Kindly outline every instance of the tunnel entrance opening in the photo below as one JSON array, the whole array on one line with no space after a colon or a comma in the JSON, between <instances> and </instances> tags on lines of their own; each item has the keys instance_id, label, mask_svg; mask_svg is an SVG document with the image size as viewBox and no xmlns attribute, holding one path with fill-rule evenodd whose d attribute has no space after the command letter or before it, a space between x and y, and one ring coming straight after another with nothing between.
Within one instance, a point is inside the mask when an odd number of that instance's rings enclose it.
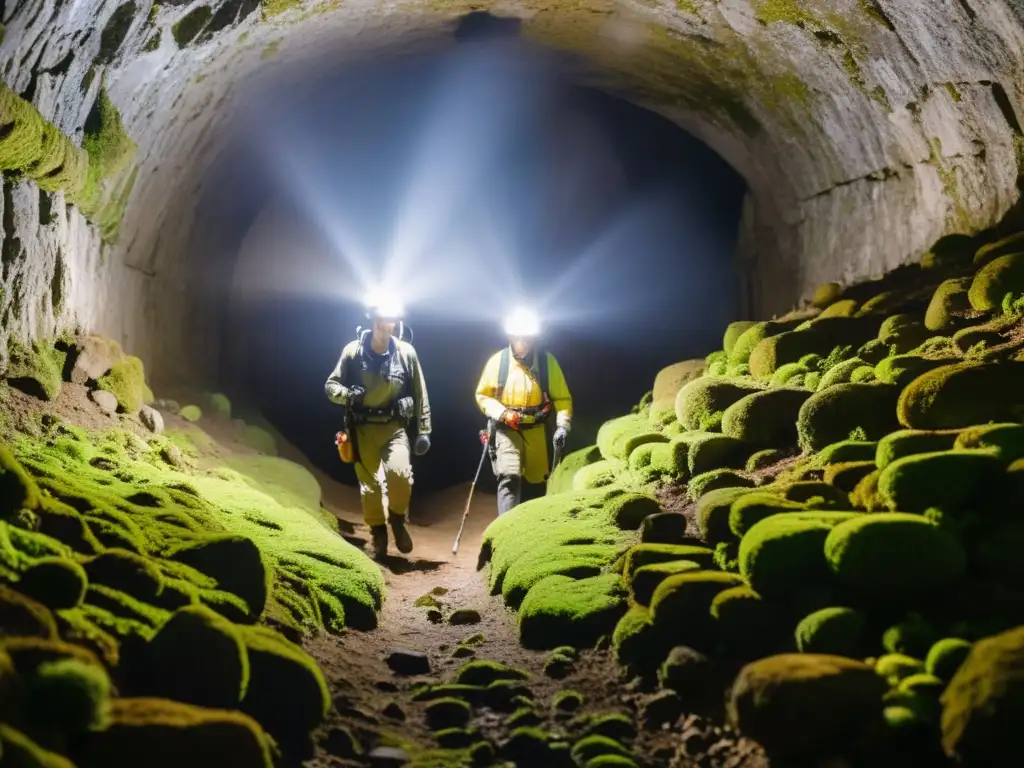
<instances>
[{"instance_id":1,"label":"tunnel entrance opening","mask_svg":"<svg viewBox=\"0 0 1024 768\"><path fill-rule=\"evenodd\" d=\"M562 363L573 395L576 415L570 450L594 443L598 424L638 402L658 368L716 347L720 328L736 317L737 292L733 261L744 183L706 146L656 114L573 82L549 60L538 64L537 52L514 43L514 29L501 20L466 17L456 34L474 40L472 50L409 58L337 76L311 100L293 100L273 113L252 108L249 133L238 135L207 188L231 193L207 197L199 214L216 220L216 249L231 254L225 285L220 376L235 401L256 408L317 466L344 482L354 483L352 468L339 462L333 440L343 415L323 394L324 381L362 318L360 303L367 288L382 280L405 298L434 411L433 449L416 462L416 490L437 490L472 478L478 458L477 430L484 424L473 391L487 357L503 345L500 316L521 298L538 305L548 328L547 347ZM485 471L484 490L494 482Z\"/></svg>"}]
</instances>

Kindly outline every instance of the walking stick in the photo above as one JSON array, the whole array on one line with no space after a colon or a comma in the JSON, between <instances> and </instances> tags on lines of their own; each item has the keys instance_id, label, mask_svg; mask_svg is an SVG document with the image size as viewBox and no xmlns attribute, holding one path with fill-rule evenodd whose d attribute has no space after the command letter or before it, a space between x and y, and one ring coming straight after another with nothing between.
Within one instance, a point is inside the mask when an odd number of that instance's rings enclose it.
<instances>
[{"instance_id":1,"label":"walking stick","mask_svg":"<svg viewBox=\"0 0 1024 768\"><path fill-rule=\"evenodd\" d=\"M488 438L486 431L480 431L480 439L483 444L483 448L477 470L468 495L464 512L458 533L453 547L452 554L457 554L458 548L467 518L469 513L471 500L483 466L484 461L489 449Z\"/></svg>"}]
</instances>

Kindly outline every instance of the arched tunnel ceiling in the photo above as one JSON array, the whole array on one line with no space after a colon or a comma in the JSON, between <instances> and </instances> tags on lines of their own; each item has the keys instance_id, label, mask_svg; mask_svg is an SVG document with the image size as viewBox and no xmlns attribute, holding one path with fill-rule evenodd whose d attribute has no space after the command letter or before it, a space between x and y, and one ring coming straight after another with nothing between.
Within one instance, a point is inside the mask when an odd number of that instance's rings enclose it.
<instances>
[{"instance_id":1,"label":"arched tunnel ceiling","mask_svg":"<svg viewBox=\"0 0 1024 768\"><path fill-rule=\"evenodd\" d=\"M128 202L116 241L105 246L96 228L71 206L42 217L30 182L7 181L4 198L5 247L15 239L28 266L5 268L5 332L26 338L77 325L112 333L141 355L157 378L186 370L199 346L189 279L218 255L189 246L202 180L239 103L271 78L281 88L330 61L451 46L456 17L480 10L521 19L523 38L575 55L578 81L610 91L665 115L710 145L740 172L749 186L738 255L753 311L764 314L785 310L819 282L872 277L916 257L943 233L979 231L995 224L1017 200L1024 114L1024 5L1018 0L690 0L623 2L604 0L479 2L332 0L201 0L154 5L150 0L6 0L0 60L4 82L78 146L102 86L139 150L104 189ZM13 302L40 308L12 313ZM134 169L134 187L122 181Z\"/></svg>"}]
</instances>

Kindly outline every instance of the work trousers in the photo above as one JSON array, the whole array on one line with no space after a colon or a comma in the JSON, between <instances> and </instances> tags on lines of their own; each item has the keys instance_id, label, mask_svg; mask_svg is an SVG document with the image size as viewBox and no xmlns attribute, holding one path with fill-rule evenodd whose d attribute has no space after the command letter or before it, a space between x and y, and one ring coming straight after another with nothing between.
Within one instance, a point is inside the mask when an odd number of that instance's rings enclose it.
<instances>
[{"instance_id":1,"label":"work trousers","mask_svg":"<svg viewBox=\"0 0 1024 768\"><path fill-rule=\"evenodd\" d=\"M526 497L532 498L542 494L537 491L546 482L548 466L546 431L542 425L517 431L498 426L495 436L495 457L492 468L498 480L497 496L499 516L516 506L523 500L523 481L526 481Z\"/></svg>"},{"instance_id":2,"label":"work trousers","mask_svg":"<svg viewBox=\"0 0 1024 768\"><path fill-rule=\"evenodd\" d=\"M404 517L407 513L410 501L413 481L409 439L403 424L396 421L385 423L372 423L355 426L358 457L355 468L360 490L363 515L367 526L385 525L385 496L387 501L388 514L392 517Z\"/></svg>"}]
</instances>

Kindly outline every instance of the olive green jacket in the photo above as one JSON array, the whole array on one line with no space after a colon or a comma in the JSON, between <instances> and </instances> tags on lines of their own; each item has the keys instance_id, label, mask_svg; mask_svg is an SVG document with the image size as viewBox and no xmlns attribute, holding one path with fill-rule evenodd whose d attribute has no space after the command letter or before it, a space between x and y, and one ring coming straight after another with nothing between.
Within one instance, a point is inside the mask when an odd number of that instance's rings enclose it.
<instances>
[{"instance_id":1,"label":"olive green jacket","mask_svg":"<svg viewBox=\"0 0 1024 768\"><path fill-rule=\"evenodd\" d=\"M331 401L341 405L347 405L349 401L349 389L354 386L361 386L366 390L361 404L368 408L387 408L395 404L401 397L412 396L414 403L414 420L419 434L429 435L432 429L430 408L425 379L415 350L412 345L393 337L389 350L381 366L374 371L375 366L369 355L364 354L364 345L369 343L369 332L365 332L361 338L350 342L345 346L335 367L325 384L325 392Z\"/></svg>"}]
</instances>

